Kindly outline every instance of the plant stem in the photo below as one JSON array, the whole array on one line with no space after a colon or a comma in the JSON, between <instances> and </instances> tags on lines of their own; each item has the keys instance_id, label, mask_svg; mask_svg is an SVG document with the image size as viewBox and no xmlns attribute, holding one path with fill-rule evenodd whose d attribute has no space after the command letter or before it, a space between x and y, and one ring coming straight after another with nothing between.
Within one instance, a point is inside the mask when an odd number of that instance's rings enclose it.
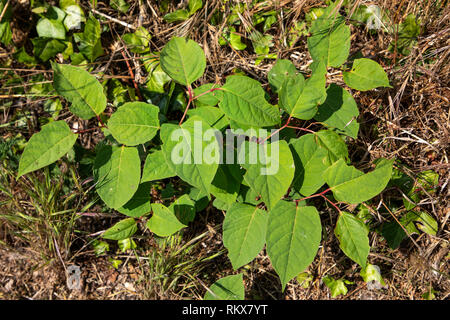
<instances>
[{"instance_id":1,"label":"plant stem","mask_svg":"<svg viewBox=\"0 0 450 320\"><path fill-rule=\"evenodd\" d=\"M179 123L180 127L183 121L186 116L188 110L190 106L190 105L194 98L193 96L193 92L191 87L190 84L187 88L188 90L188 94L189 98L188 103L185 110L183 115Z\"/></svg>"}]
</instances>

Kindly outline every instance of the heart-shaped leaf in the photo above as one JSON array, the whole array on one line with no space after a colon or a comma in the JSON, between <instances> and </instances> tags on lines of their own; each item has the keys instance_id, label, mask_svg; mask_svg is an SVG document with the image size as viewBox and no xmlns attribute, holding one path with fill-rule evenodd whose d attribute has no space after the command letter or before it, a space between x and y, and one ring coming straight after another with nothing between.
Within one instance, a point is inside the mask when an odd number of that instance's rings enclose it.
<instances>
[{"instance_id":1,"label":"heart-shaped leaf","mask_svg":"<svg viewBox=\"0 0 450 320\"><path fill-rule=\"evenodd\" d=\"M344 81L348 86L352 88L360 91L364 91L371 90L378 87L386 87L393 88L389 83L387 75L382 67L376 62L370 59L364 58L354 60L353 65L351 70L347 72L343 72L343 77Z\"/></svg>"},{"instance_id":2,"label":"heart-shaped leaf","mask_svg":"<svg viewBox=\"0 0 450 320\"><path fill-rule=\"evenodd\" d=\"M165 237L169 236L186 227L186 225L182 224L177 218L173 212L163 205L158 203L153 203L152 205L153 213L152 217L147 221L147 226L152 232L161 237Z\"/></svg>"}]
</instances>

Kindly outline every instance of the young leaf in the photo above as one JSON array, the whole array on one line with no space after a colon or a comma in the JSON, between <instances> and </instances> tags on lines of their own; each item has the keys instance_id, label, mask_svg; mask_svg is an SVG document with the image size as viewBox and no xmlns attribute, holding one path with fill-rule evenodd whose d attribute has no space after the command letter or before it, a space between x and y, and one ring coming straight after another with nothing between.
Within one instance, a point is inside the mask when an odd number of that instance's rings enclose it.
<instances>
[{"instance_id":1,"label":"young leaf","mask_svg":"<svg viewBox=\"0 0 450 320\"><path fill-rule=\"evenodd\" d=\"M90 15L86 22L85 27L82 33L74 33L74 39L77 43L80 51L87 59L92 62L96 60L100 56L104 53L101 42L101 27L99 21L92 15Z\"/></svg>"},{"instance_id":2,"label":"young leaf","mask_svg":"<svg viewBox=\"0 0 450 320\"><path fill-rule=\"evenodd\" d=\"M268 73L268 79L269 83L275 92L279 92L285 80L289 77L294 77L298 72L296 68L293 63L289 60L282 59L278 59Z\"/></svg>"},{"instance_id":3,"label":"young leaf","mask_svg":"<svg viewBox=\"0 0 450 320\"><path fill-rule=\"evenodd\" d=\"M245 76L235 75L227 77L225 85L222 88L223 96L219 106L225 114L228 117L238 122L259 127L275 125L280 122L280 115L277 107L268 103L265 98L265 93L258 81Z\"/></svg>"},{"instance_id":4,"label":"young leaf","mask_svg":"<svg viewBox=\"0 0 450 320\"><path fill-rule=\"evenodd\" d=\"M137 148L131 147L103 146L98 152L95 159L94 168L94 178L96 182L96 188L97 192L103 201L111 208L117 209L126 204L132 197L138 188L140 180L140 161Z\"/></svg>"},{"instance_id":5,"label":"young leaf","mask_svg":"<svg viewBox=\"0 0 450 320\"><path fill-rule=\"evenodd\" d=\"M317 142L320 146L328 151L327 161L329 165L330 165L340 159L348 160L348 150L347 146L345 142L341 136L335 132L331 130L322 130L316 133Z\"/></svg>"},{"instance_id":6,"label":"young leaf","mask_svg":"<svg viewBox=\"0 0 450 320\"><path fill-rule=\"evenodd\" d=\"M50 19L44 18L42 18L37 22L36 29L39 37L51 38L64 40L66 36L66 31L61 21Z\"/></svg>"},{"instance_id":7,"label":"young leaf","mask_svg":"<svg viewBox=\"0 0 450 320\"><path fill-rule=\"evenodd\" d=\"M136 192L130 200L126 204L116 210L128 216L137 218L143 216L151 211L150 196L150 192L152 185L148 183L141 183L138 188Z\"/></svg>"},{"instance_id":8,"label":"young leaf","mask_svg":"<svg viewBox=\"0 0 450 320\"><path fill-rule=\"evenodd\" d=\"M65 6L61 6L61 9L63 9L67 15L64 19L63 23L67 30L78 29L81 27L81 23L86 21L85 16L83 11L79 5L75 3L73 3L73 4Z\"/></svg>"},{"instance_id":9,"label":"young leaf","mask_svg":"<svg viewBox=\"0 0 450 320\"><path fill-rule=\"evenodd\" d=\"M369 283L373 281L378 283L383 286L387 285L386 284L381 274L380 269L377 265L367 264L367 266L361 270L360 274L363 279L366 283Z\"/></svg>"},{"instance_id":10,"label":"young leaf","mask_svg":"<svg viewBox=\"0 0 450 320\"><path fill-rule=\"evenodd\" d=\"M52 62L52 66L54 73L54 87L59 94L73 104L70 107L70 111L79 117L86 120L102 113L106 107L106 97L103 92L103 88L96 78L83 69L69 65L58 64Z\"/></svg>"},{"instance_id":11,"label":"young leaf","mask_svg":"<svg viewBox=\"0 0 450 320\"><path fill-rule=\"evenodd\" d=\"M153 203L152 205L153 213L152 217L148 220L147 225L150 231L161 237L165 237L169 236L186 227L186 225L182 224L177 218L173 212L163 205L158 203Z\"/></svg>"},{"instance_id":12,"label":"young leaf","mask_svg":"<svg viewBox=\"0 0 450 320\"><path fill-rule=\"evenodd\" d=\"M265 152L258 152L258 159L256 164L242 164L243 167L247 169L244 179L255 192L261 196L261 201L263 201L269 210L277 204L287 191L294 177L295 170L293 157L286 141L280 140L270 143L266 143L258 145L254 142L245 143L250 153L251 144L257 145L260 148L264 148Z\"/></svg>"},{"instance_id":13,"label":"young leaf","mask_svg":"<svg viewBox=\"0 0 450 320\"><path fill-rule=\"evenodd\" d=\"M231 275L220 279L213 284L205 294L204 300L244 300L245 291L243 283L243 277L241 273L236 275Z\"/></svg>"},{"instance_id":14,"label":"young leaf","mask_svg":"<svg viewBox=\"0 0 450 320\"><path fill-rule=\"evenodd\" d=\"M133 146L144 143L151 140L156 134L159 128L159 121L158 116L159 112L159 108L154 105L142 102L128 102L119 107L117 111L112 115L108 122L108 128L113 136L118 142L129 146Z\"/></svg>"},{"instance_id":15,"label":"young leaf","mask_svg":"<svg viewBox=\"0 0 450 320\"><path fill-rule=\"evenodd\" d=\"M189 8L189 14L191 15L198 11L198 10L202 8L203 4L202 5L202 0L189 0L188 6Z\"/></svg>"},{"instance_id":16,"label":"young leaf","mask_svg":"<svg viewBox=\"0 0 450 320\"><path fill-rule=\"evenodd\" d=\"M327 90L327 97L324 103L320 105L318 111L314 117L315 120L323 123L330 127L338 129L349 136L356 139L359 131L359 124L356 120L359 114L358 108L351 94L343 88L335 84L331 84Z\"/></svg>"},{"instance_id":17,"label":"young leaf","mask_svg":"<svg viewBox=\"0 0 450 320\"><path fill-rule=\"evenodd\" d=\"M169 166L164 154L163 150L158 150L148 154L144 165L141 182L159 180L176 176L176 172Z\"/></svg>"},{"instance_id":18,"label":"young leaf","mask_svg":"<svg viewBox=\"0 0 450 320\"><path fill-rule=\"evenodd\" d=\"M339 241L340 247L347 256L364 268L367 262L367 258L370 250L368 234L368 229L362 221L353 215L347 212L342 212L339 217L334 232Z\"/></svg>"},{"instance_id":19,"label":"young leaf","mask_svg":"<svg viewBox=\"0 0 450 320\"><path fill-rule=\"evenodd\" d=\"M327 183L330 187L336 200L346 202L352 204L356 204L370 199L379 194L387 185L391 177L393 163L394 159L391 160L381 159L377 165L375 170L366 174L358 170L352 166L347 166L344 160L340 159L331 166L327 170L324 174Z\"/></svg>"},{"instance_id":20,"label":"young leaf","mask_svg":"<svg viewBox=\"0 0 450 320\"><path fill-rule=\"evenodd\" d=\"M214 135L208 142L200 135L194 133L194 131L201 132L210 131L214 130L199 118L199 117L191 117L180 126L171 124L164 124L161 128L161 138L163 142L162 149L168 164L177 174L180 178L192 185L209 194L210 186L218 167L218 162L216 156L219 157L219 145ZM214 150L210 154L207 150Z\"/></svg>"},{"instance_id":21,"label":"young leaf","mask_svg":"<svg viewBox=\"0 0 450 320\"><path fill-rule=\"evenodd\" d=\"M216 90L208 93L204 93L214 88L218 88L218 86L212 83L208 83L194 89L194 97L198 97L194 102L197 107L201 107L208 106L213 107L217 105L220 101L222 96L222 94L221 90Z\"/></svg>"},{"instance_id":22,"label":"young leaf","mask_svg":"<svg viewBox=\"0 0 450 320\"><path fill-rule=\"evenodd\" d=\"M173 79L177 82L188 87L193 82L202 76L206 67L206 59L203 50L195 41L180 37L173 37L165 46L161 52L160 61L162 69Z\"/></svg>"},{"instance_id":23,"label":"young leaf","mask_svg":"<svg viewBox=\"0 0 450 320\"><path fill-rule=\"evenodd\" d=\"M120 240L130 238L137 230L137 226L136 221L132 218L126 218L117 223L113 226L105 231L102 235L102 238L112 240Z\"/></svg>"},{"instance_id":24,"label":"young leaf","mask_svg":"<svg viewBox=\"0 0 450 320\"><path fill-rule=\"evenodd\" d=\"M33 135L28 142L24 150L20 159L18 173L18 177L46 166L54 162L71 150L78 136L72 132L67 124L63 121L53 121L43 126L41 131Z\"/></svg>"},{"instance_id":25,"label":"young leaf","mask_svg":"<svg viewBox=\"0 0 450 320\"><path fill-rule=\"evenodd\" d=\"M387 75L381 66L376 62L370 59L364 58L354 60L353 65L351 70L347 72L343 72L343 79L346 84L350 87L357 90L362 91L366 91L371 90L378 87L387 87L392 88L389 83Z\"/></svg>"},{"instance_id":26,"label":"young leaf","mask_svg":"<svg viewBox=\"0 0 450 320\"><path fill-rule=\"evenodd\" d=\"M223 244L228 250L228 256L231 261L232 265L235 270L253 260L263 248L265 241L268 215L267 212L250 205L238 203L234 203L227 212L223 224Z\"/></svg>"},{"instance_id":27,"label":"young leaf","mask_svg":"<svg viewBox=\"0 0 450 320\"><path fill-rule=\"evenodd\" d=\"M196 212L195 211L195 202L191 200L187 194L184 194L173 202L169 207L169 209L173 212L180 222L186 225L194 220Z\"/></svg>"},{"instance_id":28,"label":"young leaf","mask_svg":"<svg viewBox=\"0 0 450 320\"><path fill-rule=\"evenodd\" d=\"M170 23L174 22L178 22L187 20L189 17L189 13L187 10L183 9L180 9L173 12L167 13L169 14L164 15L163 19L168 22Z\"/></svg>"},{"instance_id":29,"label":"young leaf","mask_svg":"<svg viewBox=\"0 0 450 320\"><path fill-rule=\"evenodd\" d=\"M327 157L327 150L319 146L316 142L315 134L306 134L297 139L292 139L290 142L291 150L293 155L295 166L295 174L293 184L295 190L305 196L311 195L315 192L325 183L325 179L323 176L323 172L328 168Z\"/></svg>"},{"instance_id":30,"label":"young leaf","mask_svg":"<svg viewBox=\"0 0 450 320\"><path fill-rule=\"evenodd\" d=\"M326 276L322 278L324 284L329 288L331 292L331 296L334 298L340 295L346 295L348 291L347 287L345 285L345 280L340 279L336 280L329 276Z\"/></svg>"},{"instance_id":31,"label":"young leaf","mask_svg":"<svg viewBox=\"0 0 450 320\"><path fill-rule=\"evenodd\" d=\"M267 244L267 252L274 268L280 277L283 291L288 282L302 271L313 261L318 249L320 243L322 230L319 215L315 207L298 205L294 202L280 201L269 213L269 218L266 238Z\"/></svg>"}]
</instances>

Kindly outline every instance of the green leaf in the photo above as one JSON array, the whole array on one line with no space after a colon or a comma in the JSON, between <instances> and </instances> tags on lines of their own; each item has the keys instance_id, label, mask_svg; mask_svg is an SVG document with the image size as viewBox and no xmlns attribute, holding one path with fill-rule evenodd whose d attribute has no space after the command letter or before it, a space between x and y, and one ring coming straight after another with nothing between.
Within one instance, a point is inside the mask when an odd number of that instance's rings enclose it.
<instances>
[{"instance_id":1,"label":"green leaf","mask_svg":"<svg viewBox=\"0 0 450 320\"><path fill-rule=\"evenodd\" d=\"M371 90L378 87L387 87L392 88L389 83L387 75L382 67L376 62L370 59L364 58L354 60L353 65L351 70L347 72L343 72L343 79L346 84L350 87L357 90L362 91L366 91Z\"/></svg>"},{"instance_id":2,"label":"green leaf","mask_svg":"<svg viewBox=\"0 0 450 320\"><path fill-rule=\"evenodd\" d=\"M318 61L322 60L326 62L326 66L337 67L341 66L346 61L349 54L350 46L350 28L345 24L345 20L335 9L336 5L330 5L320 17L313 21L310 31L313 34L307 39L308 49L314 61Z\"/></svg>"},{"instance_id":3,"label":"green leaf","mask_svg":"<svg viewBox=\"0 0 450 320\"><path fill-rule=\"evenodd\" d=\"M316 113L318 109L318 105L324 102L326 97L326 92L325 88L326 82L326 69L323 63L321 62L313 65L313 71L310 78L305 82L302 73L294 77L288 77L285 81L279 93L279 101L280 107L286 110L291 117L306 120L311 119Z\"/></svg>"},{"instance_id":4,"label":"green leaf","mask_svg":"<svg viewBox=\"0 0 450 320\"><path fill-rule=\"evenodd\" d=\"M40 38L36 38L31 40L33 44L33 50L34 56L44 62L55 56L59 53L63 52L67 48L67 44L61 40L53 39Z\"/></svg>"},{"instance_id":5,"label":"green leaf","mask_svg":"<svg viewBox=\"0 0 450 320\"><path fill-rule=\"evenodd\" d=\"M218 88L218 86L217 85L212 83L208 83L194 89L194 97L199 97L193 101L197 107L201 107L208 106L213 107L217 105L220 101L222 96L222 92L220 90L216 90L208 93L204 93L206 92L213 88Z\"/></svg>"},{"instance_id":6,"label":"green leaf","mask_svg":"<svg viewBox=\"0 0 450 320\"><path fill-rule=\"evenodd\" d=\"M36 29L39 37L42 37L58 39L64 40L66 35L66 31L62 22L45 18L41 18L38 22L36 26Z\"/></svg>"},{"instance_id":7,"label":"green leaf","mask_svg":"<svg viewBox=\"0 0 450 320\"><path fill-rule=\"evenodd\" d=\"M203 300L244 300L245 291L243 283L243 277L241 273L236 275L231 275L220 279L213 284L206 293Z\"/></svg>"},{"instance_id":8,"label":"green leaf","mask_svg":"<svg viewBox=\"0 0 450 320\"><path fill-rule=\"evenodd\" d=\"M197 43L192 40L180 37L173 37L165 46L161 52L160 61L162 69L173 79L177 82L183 85L188 86L202 76L206 67L206 59L202 48Z\"/></svg>"},{"instance_id":9,"label":"green leaf","mask_svg":"<svg viewBox=\"0 0 450 320\"><path fill-rule=\"evenodd\" d=\"M150 196L150 192L152 185L148 183L141 183L138 188L136 192L130 200L126 204L116 210L128 216L137 218L143 216L151 211Z\"/></svg>"},{"instance_id":10,"label":"green leaf","mask_svg":"<svg viewBox=\"0 0 450 320\"><path fill-rule=\"evenodd\" d=\"M74 33L74 39L77 43L80 51L87 59L92 62L96 60L100 56L104 53L101 42L101 27L99 21L92 15L90 15L86 22L85 27L83 33Z\"/></svg>"},{"instance_id":11,"label":"green leaf","mask_svg":"<svg viewBox=\"0 0 450 320\"><path fill-rule=\"evenodd\" d=\"M319 215L315 207L309 206L297 206L295 202L280 201L269 213L269 218L266 238L267 244L267 251L274 269L280 277L283 291L288 282L302 271L314 260L320 243L322 230Z\"/></svg>"},{"instance_id":12,"label":"green leaf","mask_svg":"<svg viewBox=\"0 0 450 320\"><path fill-rule=\"evenodd\" d=\"M247 46L246 44L242 42L242 37L237 32L236 34L235 28L230 28L230 30L229 41L232 48L236 50L244 50Z\"/></svg>"},{"instance_id":13,"label":"green leaf","mask_svg":"<svg viewBox=\"0 0 450 320\"><path fill-rule=\"evenodd\" d=\"M108 252L109 250L109 244L106 242L95 239L92 243L96 256L99 256Z\"/></svg>"},{"instance_id":14,"label":"green leaf","mask_svg":"<svg viewBox=\"0 0 450 320\"><path fill-rule=\"evenodd\" d=\"M359 115L359 111L355 101L349 92L336 84L331 84L327 90L327 97L324 103L320 105L318 111L314 117L315 121L321 122L332 128L336 128L352 138L356 139L359 131L359 124L356 120Z\"/></svg>"},{"instance_id":15,"label":"green leaf","mask_svg":"<svg viewBox=\"0 0 450 320\"><path fill-rule=\"evenodd\" d=\"M189 0L189 5L188 3L189 10L189 14L191 15L193 14L203 7L202 0Z\"/></svg>"},{"instance_id":16,"label":"green leaf","mask_svg":"<svg viewBox=\"0 0 450 320\"><path fill-rule=\"evenodd\" d=\"M274 125L280 122L280 115L277 107L268 103L265 98L265 93L258 81L245 76L234 75L227 77L225 85L222 88L223 92L223 96L219 106L225 114L228 117L238 122L260 127Z\"/></svg>"},{"instance_id":17,"label":"green leaf","mask_svg":"<svg viewBox=\"0 0 450 320\"><path fill-rule=\"evenodd\" d=\"M383 279L380 272L380 268L377 265L367 264L367 266L361 270L360 274L366 283L369 283L373 281L380 283L383 286L387 285L386 284Z\"/></svg>"},{"instance_id":18,"label":"green leaf","mask_svg":"<svg viewBox=\"0 0 450 320\"><path fill-rule=\"evenodd\" d=\"M319 189L325 183L325 179L323 176L323 172L328 168L327 157L327 150L318 145L314 134L306 134L297 139L292 139L290 142L291 149L295 165L295 174L293 184L295 190L305 196L311 195Z\"/></svg>"},{"instance_id":19,"label":"green leaf","mask_svg":"<svg viewBox=\"0 0 450 320\"><path fill-rule=\"evenodd\" d=\"M89 119L102 113L106 107L106 97L103 92L103 88L96 78L80 67L76 67L69 65L59 64L51 62L54 73L54 87L59 94L73 104L69 107L70 111L82 119Z\"/></svg>"},{"instance_id":20,"label":"green leaf","mask_svg":"<svg viewBox=\"0 0 450 320\"><path fill-rule=\"evenodd\" d=\"M86 21L84 13L80 6L75 3L75 4L70 5L65 7L61 7L64 11L66 13L66 17L64 19L63 23L67 30L78 29L82 28L81 27L81 23Z\"/></svg>"},{"instance_id":21,"label":"green leaf","mask_svg":"<svg viewBox=\"0 0 450 320\"><path fill-rule=\"evenodd\" d=\"M117 223L113 226L105 231L102 235L102 238L112 240L120 240L130 238L137 230L137 226L136 221L132 218L126 218Z\"/></svg>"},{"instance_id":22,"label":"green leaf","mask_svg":"<svg viewBox=\"0 0 450 320\"><path fill-rule=\"evenodd\" d=\"M176 176L176 172L168 164L163 151L162 150L158 150L148 154L144 165L142 177L141 182L152 181L159 180Z\"/></svg>"},{"instance_id":23,"label":"green leaf","mask_svg":"<svg viewBox=\"0 0 450 320\"><path fill-rule=\"evenodd\" d=\"M348 291L346 286L345 285L344 280L340 279L336 280L329 276L326 276L322 278L322 279L325 285L329 288L331 292L331 296L334 298L340 295L346 295Z\"/></svg>"},{"instance_id":24,"label":"green leaf","mask_svg":"<svg viewBox=\"0 0 450 320\"><path fill-rule=\"evenodd\" d=\"M180 126L171 124L162 124L160 136L163 142L162 149L163 150L168 164L177 174L181 179L209 194L210 186L218 167L219 147L217 140L214 136L208 141L200 135L194 133L194 128L197 127L197 132L206 132L204 131L214 130L210 127L198 117L191 117Z\"/></svg>"},{"instance_id":25,"label":"green leaf","mask_svg":"<svg viewBox=\"0 0 450 320\"><path fill-rule=\"evenodd\" d=\"M198 116L203 120L210 126L218 130L222 130L229 125L229 120L225 115L222 110L216 107L205 106L199 108L191 109L187 111L188 116Z\"/></svg>"},{"instance_id":26,"label":"green leaf","mask_svg":"<svg viewBox=\"0 0 450 320\"><path fill-rule=\"evenodd\" d=\"M134 195L138 188L140 180L140 161L137 148L131 147L103 146L97 153L94 165L94 178L96 182L96 189L102 200L111 208L117 209L125 205Z\"/></svg>"},{"instance_id":27,"label":"green leaf","mask_svg":"<svg viewBox=\"0 0 450 320\"><path fill-rule=\"evenodd\" d=\"M179 22L187 20L189 17L189 13L188 11L184 9L181 9L164 15L163 19L168 22L171 23L175 22Z\"/></svg>"},{"instance_id":28,"label":"green leaf","mask_svg":"<svg viewBox=\"0 0 450 320\"><path fill-rule=\"evenodd\" d=\"M360 203L370 199L381 193L387 185L390 179L392 171L392 167L394 160L381 159L373 171L365 174L352 166L347 166L344 160L340 159L327 169L327 170L324 174L327 183L330 187L336 200L346 202L352 204Z\"/></svg>"},{"instance_id":29,"label":"green leaf","mask_svg":"<svg viewBox=\"0 0 450 320\"><path fill-rule=\"evenodd\" d=\"M125 252L128 250L132 250L137 248L137 246L133 239L131 238L128 238L124 239L118 240L118 245L121 252ZM122 262L119 260L114 260L116 261L120 261L119 265Z\"/></svg>"},{"instance_id":30,"label":"green leaf","mask_svg":"<svg viewBox=\"0 0 450 320\"><path fill-rule=\"evenodd\" d=\"M184 194L173 202L169 207L169 209L173 212L180 222L186 225L190 222L192 222L195 218L196 211L195 210L195 202L191 200L189 196L186 194Z\"/></svg>"},{"instance_id":31,"label":"green leaf","mask_svg":"<svg viewBox=\"0 0 450 320\"><path fill-rule=\"evenodd\" d=\"M232 204L236 201L242 180L242 176L238 165L230 164L227 165L221 164L218 168L215 176L212 182L211 181L210 191L215 197L228 204Z\"/></svg>"},{"instance_id":32,"label":"green leaf","mask_svg":"<svg viewBox=\"0 0 450 320\"><path fill-rule=\"evenodd\" d=\"M72 132L67 124L63 121L53 121L43 126L41 131L33 135L28 142L20 159L18 173L18 177L46 166L54 162L71 150L78 136Z\"/></svg>"},{"instance_id":33,"label":"green leaf","mask_svg":"<svg viewBox=\"0 0 450 320\"><path fill-rule=\"evenodd\" d=\"M159 112L159 108L154 105L142 102L128 102L119 107L117 111L112 115L108 122L108 128L113 136L118 142L129 146L133 146L144 143L151 140L156 134L159 128L159 121L158 116Z\"/></svg>"},{"instance_id":34,"label":"green leaf","mask_svg":"<svg viewBox=\"0 0 450 320\"><path fill-rule=\"evenodd\" d=\"M350 258L364 268L366 265L368 255L370 250L368 234L368 229L362 221L353 215L347 212L342 212L339 217L334 232L339 241L341 250Z\"/></svg>"},{"instance_id":35,"label":"green leaf","mask_svg":"<svg viewBox=\"0 0 450 320\"><path fill-rule=\"evenodd\" d=\"M127 13L128 10L130 6L125 0L111 0L110 3L111 7L114 9L123 13Z\"/></svg>"},{"instance_id":36,"label":"green leaf","mask_svg":"<svg viewBox=\"0 0 450 320\"><path fill-rule=\"evenodd\" d=\"M268 216L267 212L250 205L237 203L234 203L227 212L223 224L223 244L228 250L228 256L231 261L232 265L235 270L253 260L264 247L266 234Z\"/></svg>"},{"instance_id":37,"label":"green leaf","mask_svg":"<svg viewBox=\"0 0 450 320\"><path fill-rule=\"evenodd\" d=\"M289 60L282 59L278 59L268 73L268 79L269 83L275 92L279 92L285 80L290 77L294 77L298 72L296 68L293 63Z\"/></svg>"},{"instance_id":38,"label":"green leaf","mask_svg":"<svg viewBox=\"0 0 450 320\"><path fill-rule=\"evenodd\" d=\"M138 53L144 53L148 51L149 49L149 39L151 39L150 33L143 27L139 27L134 33L127 33L122 36L122 39L127 46L129 47L131 52Z\"/></svg>"},{"instance_id":39,"label":"green leaf","mask_svg":"<svg viewBox=\"0 0 450 320\"><path fill-rule=\"evenodd\" d=\"M246 149L241 149L240 152L244 151L250 153L252 146L261 148L258 154L258 158L255 164L249 164L250 160L241 165L248 171L244 174L244 179L255 192L261 196L261 201L263 201L269 210L275 206L286 193L294 177L295 170L293 157L286 141L281 140L270 143L258 144L254 142L250 142L246 143Z\"/></svg>"},{"instance_id":40,"label":"green leaf","mask_svg":"<svg viewBox=\"0 0 450 320\"><path fill-rule=\"evenodd\" d=\"M147 225L150 231L161 237L169 236L186 227L186 225L182 224L177 218L173 212L163 205L158 203L153 203L152 205L153 213L152 217L148 220Z\"/></svg>"},{"instance_id":41,"label":"green leaf","mask_svg":"<svg viewBox=\"0 0 450 320\"><path fill-rule=\"evenodd\" d=\"M320 146L328 151L328 155L327 160L330 165L340 159L348 160L348 151L347 146L345 142L341 136L335 132L331 130L322 130L316 133L317 141Z\"/></svg>"}]
</instances>

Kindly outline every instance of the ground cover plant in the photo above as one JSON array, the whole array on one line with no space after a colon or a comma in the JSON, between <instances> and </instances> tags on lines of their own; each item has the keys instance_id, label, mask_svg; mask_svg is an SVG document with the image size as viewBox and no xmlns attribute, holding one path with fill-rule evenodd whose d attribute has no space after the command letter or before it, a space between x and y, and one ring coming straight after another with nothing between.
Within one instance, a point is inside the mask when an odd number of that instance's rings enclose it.
<instances>
[{"instance_id":1,"label":"ground cover plant","mask_svg":"<svg viewBox=\"0 0 450 320\"><path fill-rule=\"evenodd\" d=\"M387 290L384 273L369 255L379 258L399 251L406 240L422 263L426 254L439 258L427 269L441 290L437 291L428 281L419 298L446 297L449 277L445 270L448 240L446 228L448 213L437 214L435 206L444 207L446 164L436 167L445 170L420 170L413 178L398 151L370 153L376 143L391 139L366 117L364 94L385 95L391 109L395 107L391 94L396 88L382 64L392 63L400 66L416 46L421 24L412 13L401 23L393 24L384 7L342 1L319 3L309 7L297 21L303 7L284 7L260 1L231 3L219 9L197 0L177 5L164 1L156 6L163 20L179 29L154 48L154 35L140 22L136 26L101 11L102 4L64 1L30 4L36 38L31 39L32 51L24 44L4 63L5 135L2 141L2 195L5 245L17 238L24 244L34 243L34 251L45 247L45 264L57 264L64 269L62 279L71 278L67 266L93 249L94 264L107 257L108 273L121 274L127 264L136 270L132 284L125 282L127 291L144 298L172 298L237 299L265 297L275 298L274 293L250 288L248 278L254 288L263 287L268 278L254 276L259 270L270 273L275 292L296 298L295 289L322 292L334 298L348 296L357 276L368 290ZM240 62L244 51L253 49L250 62L221 74L209 48L183 29L209 11L206 21L215 31L216 50L231 50ZM386 51L394 56L389 62L353 49L354 29L365 27L370 38L381 32L395 35ZM302 63L288 56L281 57L272 51L274 43L270 30L276 29L277 15L291 15L290 30L282 35L288 53L302 40L302 54L311 59ZM2 0L2 44L12 45L11 2ZM132 11L145 12L150 3L111 1L111 10L120 16ZM426 157L436 159L441 140L431 143L410 133L413 142L432 146ZM321 264L326 247L341 260L324 271ZM42 115L23 107L9 114L20 99L40 104ZM23 211L16 189L25 190L31 205ZM9 64L16 63L33 74L21 78ZM206 272L212 268L217 271L217 264L230 264L228 274ZM425 250L417 243L428 236L433 242L432 250ZM113 66L127 75L110 75L109 70ZM339 262L345 273L329 273ZM375 141L368 144L358 144L362 137ZM446 12L439 6L432 9L445 16ZM395 121L387 125L401 131ZM393 137L394 141L410 141L403 137ZM210 241L205 253L199 247ZM104 33L111 34L105 47ZM116 25L127 31L117 34ZM237 29L249 34L246 40ZM25 136L20 131L24 127L29 129ZM190 258L195 251L200 258Z\"/></svg>"}]
</instances>

